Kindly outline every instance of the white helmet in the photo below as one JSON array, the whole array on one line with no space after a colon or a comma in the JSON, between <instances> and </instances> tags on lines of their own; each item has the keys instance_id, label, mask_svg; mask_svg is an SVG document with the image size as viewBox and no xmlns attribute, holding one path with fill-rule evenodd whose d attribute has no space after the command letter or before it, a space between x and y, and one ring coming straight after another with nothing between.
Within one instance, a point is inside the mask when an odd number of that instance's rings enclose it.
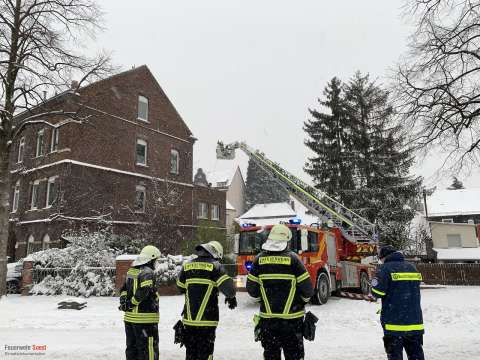
<instances>
[{"instance_id":1,"label":"white helmet","mask_svg":"<svg viewBox=\"0 0 480 360\"><path fill-rule=\"evenodd\" d=\"M132 266L137 266L146 264L152 260L158 259L161 255L161 254L160 250L156 247L152 245L147 245L142 249L140 253L134 261L133 260Z\"/></svg>"},{"instance_id":2,"label":"white helmet","mask_svg":"<svg viewBox=\"0 0 480 360\"><path fill-rule=\"evenodd\" d=\"M210 242L203 244L198 245L196 248L197 251L201 249L203 249L209 253L213 258L218 259L222 259L223 257L223 247L219 242L215 241L210 241Z\"/></svg>"}]
</instances>

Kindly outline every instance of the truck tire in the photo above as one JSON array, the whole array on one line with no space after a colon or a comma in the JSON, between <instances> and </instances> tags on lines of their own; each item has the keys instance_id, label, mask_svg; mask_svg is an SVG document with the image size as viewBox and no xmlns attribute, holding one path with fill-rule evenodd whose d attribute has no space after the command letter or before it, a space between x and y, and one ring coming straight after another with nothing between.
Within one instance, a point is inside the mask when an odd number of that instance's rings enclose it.
<instances>
[{"instance_id":1,"label":"truck tire","mask_svg":"<svg viewBox=\"0 0 480 360\"><path fill-rule=\"evenodd\" d=\"M368 275L366 272L362 271L360 274L360 289L362 294L365 295L369 295L371 290L370 287L370 283Z\"/></svg>"},{"instance_id":2,"label":"truck tire","mask_svg":"<svg viewBox=\"0 0 480 360\"><path fill-rule=\"evenodd\" d=\"M316 289L314 299L315 304L322 305L326 304L328 301L329 296L330 298L330 288L329 279L326 273L322 272L318 275L317 280Z\"/></svg>"}]
</instances>

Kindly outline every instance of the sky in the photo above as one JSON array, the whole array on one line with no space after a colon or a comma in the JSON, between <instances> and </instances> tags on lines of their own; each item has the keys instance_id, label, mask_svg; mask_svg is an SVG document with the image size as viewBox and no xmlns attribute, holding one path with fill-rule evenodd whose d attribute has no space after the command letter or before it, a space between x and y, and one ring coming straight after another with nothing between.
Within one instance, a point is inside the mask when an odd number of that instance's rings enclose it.
<instances>
[{"instance_id":1,"label":"sky","mask_svg":"<svg viewBox=\"0 0 480 360\"><path fill-rule=\"evenodd\" d=\"M250 146L259 149L290 172L308 180L303 168L306 159L310 154L304 144L303 122L308 119L308 108L315 108L327 82L334 76L346 81L358 70L368 74L382 84L386 84L393 68L405 50L412 27L401 15L401 1L370 0L361 2L357 0L328 1L310 0L291 1L279 0L231 0L135 1L101 0L101 5L105 13L105 32L98 36L96 45L112 52L114 62L125 69L147 64L197 139L194 151L194 169L201 167L208 173L227 169L239 163L246 177L247 156L240 154L234 164L215 158L216 141L246 141ZM436 169L441 165L434 154L416 164L413 172L424 177L427 186L446 187L451 181L448 177L434 176ZM463 178L465 186L474 187L479 181L480 175L476 172L468 178Z\"/></svg>"}]
</instances>

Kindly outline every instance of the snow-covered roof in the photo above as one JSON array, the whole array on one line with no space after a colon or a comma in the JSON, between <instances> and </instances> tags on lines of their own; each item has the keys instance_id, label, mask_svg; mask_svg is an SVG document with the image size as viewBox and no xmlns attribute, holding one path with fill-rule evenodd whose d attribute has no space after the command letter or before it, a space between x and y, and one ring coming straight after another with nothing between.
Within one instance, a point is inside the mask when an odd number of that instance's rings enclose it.
<instances>
[{"instance_id":1,"label":"snow-covered roof","mask_svg":"<svg viewBox=\"0 0 480 360\"><path fill-rule=\"evenodd\" d=\"M135 260L138 256L139 255L126 254L122 254L124 255L120 255L116 257L116 260Z\"/></svg>"},{"instance_id":2,"label":"snow-covered roof","mask_svg":"<svg viewBox=\"0 0 480 360\"><path fill-rule=\"evenodd\" d=\"M234 206L227 200L226 201L226 210L236 210Z\"/></svg>"},{"instance_id":3,"label":"snow-covered roof","mask_svg":"<svg viewBox=\"0 0 480 360\"><path fill-rule=\"evenodd\" d=\"M429 216L442 216L467 215L480 214L480 188L470 188L472 189L448 190L436 190L432 195L427 198L427 208Z\"/></svg>"},{"instance_id":4,"label":"snow-covered roof","mask_svg":"<svg viewBox=\"0 0 480 360\"><path fill-rule=\"evenodd\" d=\"M206 174L207 180L208 182L212 184L212 187L228 187L230 186L237 171L240 171L238 165L237 167L233 167L227 170L225 170L213 171Z\"/></svg>"},{"instance_id":5,"label":"snow-covered roof","mask_svg":"<svg viewBox=\"0 0 480 360\"><path fill-rule=\"evenodd\" d=\"M480 247L475 248L449 248L447 249L435 248L432 249L437 252L437 260L461 260L465 261L480 260Z\"/></svg>"},{"instance_id":6,"label":"snow-covered roof","mask_svg":"<svg viewBox=\"0 0 480 360\"><path fill-rule=\"evenodd\" d=\"M289 204L285 202L280 203L258 204L253 206L252 208L238 218L241 219L252 219L271 218L284 217L288 219L296 216L296 213Z\"/></svg>"}]
</instances>

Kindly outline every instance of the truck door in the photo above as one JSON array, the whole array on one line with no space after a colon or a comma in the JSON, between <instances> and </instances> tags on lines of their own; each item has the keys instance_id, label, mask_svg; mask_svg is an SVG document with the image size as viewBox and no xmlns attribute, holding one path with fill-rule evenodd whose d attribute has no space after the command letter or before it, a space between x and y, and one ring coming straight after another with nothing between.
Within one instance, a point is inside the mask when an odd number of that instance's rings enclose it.
<instances>
[{"instance_id":1,"label":"truck door","mask_svg":"<svg viewBox=\"0 0 480 360\"><path fill-rule=\"evenodd\" d=\"M337 264L337 249L336 238L333 234L329 233L327 234L326 235L327 246L328 264L331 266L336 266Z\"/></svg>"}]
</instances>

